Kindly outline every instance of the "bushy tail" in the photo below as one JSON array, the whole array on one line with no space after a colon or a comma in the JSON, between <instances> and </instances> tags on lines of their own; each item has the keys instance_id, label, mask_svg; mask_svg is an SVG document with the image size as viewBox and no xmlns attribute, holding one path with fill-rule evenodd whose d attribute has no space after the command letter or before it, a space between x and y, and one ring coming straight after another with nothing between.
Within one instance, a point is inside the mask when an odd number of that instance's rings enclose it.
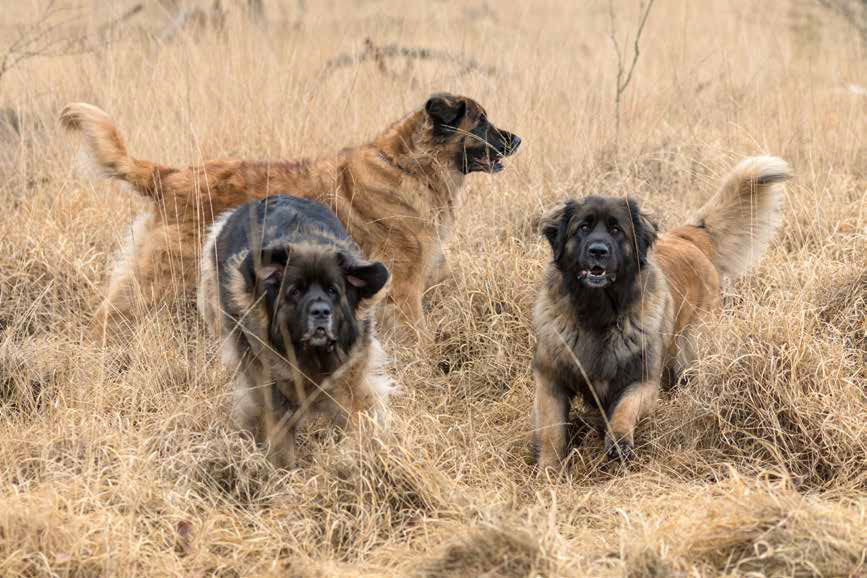
<instances>
[{"instance_id":1,"label":"bushy tail","mask_svg":"<svg viewBox=\"0 0 867 578\"><path fill-rule=\"evenodd\" d=\"M782 221L782 199L784 191L784 182L792 176L787 161L771 156L748 157L739 163L724 180L719 191L700 208L690 219L687 224L703 229L709 237L714 251L710 258L722 277L734 278L748 271L763 255Z\"/></svg>"},{"instance_id":2,"label":"bushy tail","mask_svg":"<svg viewBox=\"0 0 867 578\"><path fill-rule=\"evenodd\" d=\"M92 168L102 177L119 179L127 182L138 192L149 197L157 197L159 189L157 179L160 167L154 163L138 160L129 156L124 141L116 129L110 117L98 107L84 103L71 103L64 108L60 116L61 125L69 131L83 134L85 141L85 149Z\"/></svg>"}]
</instances>

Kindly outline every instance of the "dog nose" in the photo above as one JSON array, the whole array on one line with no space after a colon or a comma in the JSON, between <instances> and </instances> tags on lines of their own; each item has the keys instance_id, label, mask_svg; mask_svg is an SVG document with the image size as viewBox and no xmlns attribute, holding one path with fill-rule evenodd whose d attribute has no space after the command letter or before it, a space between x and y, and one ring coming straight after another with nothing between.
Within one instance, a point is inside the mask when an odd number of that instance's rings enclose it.
<instances>
[{"instance_id":1,"label":"dog nose","mask_svg":"<svg viewBox=\"0 0 867 578\"><path fill-rule=\"evenodd\" d=\"M509 146L510 152L514 153L518 148L521 143L521 138L517 135L513 134L511 140L511 142Z\"/></svg>"},{"instance_id":2,"label":"dog nose","mask_svg":"<svg viewBox=\"0 0 867 578\"><path fill-rule=\"evenodd\" d=\"M309 313L310 317L314 320L321 321L328 319L331 315L332 312L331 307L328 303L320 301L312 303Z\"/></svg>"},{"instance_id":3,"label":"dog nose","mask_svg":"<svg viewBox=\"0 0 867 578\"><path fill-rule=\"evenodd\" d=\"M605 258L609 256L609 249L605 243L599 242L594 242L588 247L588 251L592 257L599 258Z\"/></svg>"}]
</instances>

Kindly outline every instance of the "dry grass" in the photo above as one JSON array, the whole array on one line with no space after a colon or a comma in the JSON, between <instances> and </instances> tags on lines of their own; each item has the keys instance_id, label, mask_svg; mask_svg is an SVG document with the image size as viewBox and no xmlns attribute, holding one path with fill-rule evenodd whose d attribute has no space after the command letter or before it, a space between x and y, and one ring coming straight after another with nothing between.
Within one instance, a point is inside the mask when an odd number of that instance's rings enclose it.
<instances>
[{"instance_id":1,"label":"dry grass","mask_svg":"<svg viewBox=\"0 0 867 578\"><path fill-rule=\"evenodd\" d=\"M222 33L192 28L161 44L156 38L167 19L156 2L126 22L97 53L29 60L0 79L0 126L0 517L0 575L262 575L571 576L864 575L867 570L867 101L845 87L867 83L866 54L846 26L803 1L657 2L648 22L635 79L623 97L620 140L614 146L614 56L608 36L608 2L448 2L268 3L269 29L250 28L231 1ZM431 294L429 313L437 341L421 356L389 346L403 393L396 401L393 434L361 447L312 434L303 439L303 467L291 472L274 469L228 422L226 375L218 366L214 344L187 307L155 312L125 348L101 350L82 341L81 332L100 294L113 252L141 202L113 184L87 182L75 172L75 146L58 128L55 115L67 101L92 101L113 113L137 156L178 164L224 156L294 158L361 142L439 89L465 93L483 102L494 122L522 136L523 148L498 177L473 176L449 253L453 275ZM533 228L540 210L566 194L635 194L666 226L676 224L715 187L717 177L742 156L762 151L789 159L797 174L786 199L786 226L758 271L726 290L725 309L702 339L702 361L638 431L639 459L623 468L605 464L596 434L581 435L568 476L558 480L537 479L526 462L532 383L530 309L548 250ZM5 11L0 40L39 11L36 2ZM363 53L366 38L392 52L326 70L328 60ZM93 0L78 0L92 28L115 17ZM621 33L634 29L637 5L616 2ZM398 47L428 50L454 59L413 59Z\"/></svg>"}]
</instances>

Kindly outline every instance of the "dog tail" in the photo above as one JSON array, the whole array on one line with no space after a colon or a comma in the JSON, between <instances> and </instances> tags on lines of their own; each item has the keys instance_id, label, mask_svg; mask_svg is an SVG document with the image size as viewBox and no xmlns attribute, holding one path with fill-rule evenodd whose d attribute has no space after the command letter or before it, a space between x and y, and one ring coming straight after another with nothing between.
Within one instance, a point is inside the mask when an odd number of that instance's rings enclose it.
<instances>
[{"instance_id":1,"label":"dog tail","mask_svg":"<svg viewBox=\"0 0 867 578\"><path fill-rule=\"evenodd\" d=\"M686 223L703 230L708 236L712 250L709 256L722 277L734 278L747 272L763 255L782 221L782 200L785 188L783 183L793 175L787 161L771 156L757 156L744 159L725 178L719 191L700 208Z\"/></svg>"},{"instance_id":2,"label":"dog tail","mask_svg":"<svg viewBox=\"0 0 867 578\"><path fill-rule=\"evenodd\" d=\"M85 141L85 147L90 167L102 178L115 178L129 183L136 191L145 196L155 198L159 195L158 179L160 167L153 163L132 158L128 153L124 141L115 127L110 117L98 107L85 103L71 103L64 108L60 116L60 123L66 130L83 134Z\"/></svg>"}]
</instances>

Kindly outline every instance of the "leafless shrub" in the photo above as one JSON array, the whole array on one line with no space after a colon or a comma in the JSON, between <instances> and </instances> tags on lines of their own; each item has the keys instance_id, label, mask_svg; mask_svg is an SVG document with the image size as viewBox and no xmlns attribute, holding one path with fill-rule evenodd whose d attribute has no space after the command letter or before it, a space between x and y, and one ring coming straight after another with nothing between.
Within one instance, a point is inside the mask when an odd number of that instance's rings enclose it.
<instances>
[{"instance_id":1,"label":"leafless shrub","mask_svg":"<svg viewBox=\"0 0 867 578\"><path fill-rule=\"evenodd\" d=\"M867 46L867 0L817 0L818 4L832 12L845 21L858 35L861 39L863 43Z\"/></svg>"},{"instance_id":2,"label":"leafless shrub","mask_svg":"<svg viewBox=\"0 0 867 578\"><path fill-rule=\"evenodd\" d=\"M86 45L86 35L74 31L76 25L80 24L82 18L78 12L62 5L55 0L48 0L34 21L21 27L12 41L5 49L0 60L0 82L4 75L26 61L36 58L46 58L79 54L93 49Z\"/></svg>"},{"instance_id":3,"label":"leafless shrub","mask_svg":"<svg viewBox=\"0 0 867 578\"><path fill-rule=\"evenodd\" d=\"M327 61L324 72L327 74L339 69L356 66L370 61L383 76L394 78L406 78L414 61L425 61L445 63L457 67L455 75L459 77L474 73L492 76L496 74L496 68L479 64L475 59L470 59L445 51L426 48L406 47L395 44L379 45L369 38L365 38L362 50L354 55L342 54ZM404 70L399 73L390 67L389 62L404 61Z\"/></svg>"},{"instance_id":4,"label":"leafless shrub","mask_svg":"<svg viewBox=\"0 0 867 578\"><path fill-rule=\"evenodd\" d=\"M614 8L614 0L609 0L609 10L610 38L615 51L617 62L617 68L615 102L615 141L619 143L620 127L620 109L622 96L630 83L640 55L640 40L646 23L655 0L649 0L646 5L641 1L639 5L639 19L635 33L632 49L632 58L630 64L626 67L623 54L617 36L617 20Z\"/></svg>"}]
</instances>

